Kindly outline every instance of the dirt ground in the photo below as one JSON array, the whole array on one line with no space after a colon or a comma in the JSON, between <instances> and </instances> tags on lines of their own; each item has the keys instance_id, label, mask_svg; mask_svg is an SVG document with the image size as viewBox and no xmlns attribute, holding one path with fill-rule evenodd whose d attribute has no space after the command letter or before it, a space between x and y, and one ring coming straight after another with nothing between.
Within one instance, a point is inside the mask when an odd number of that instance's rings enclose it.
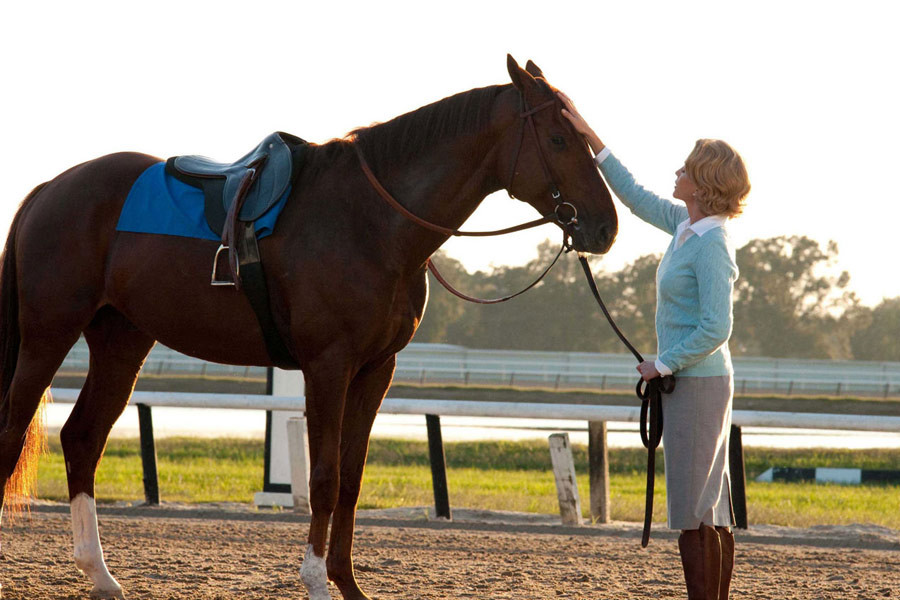
<instances>
[{"instance_id":1,"label":"dirt ground","mask_svg":"<svg viewBox=\"0 0 900 600\"><path fill-rule=\"evenodd\" d=\"M656 527L648 549L640 549L638 523L568 528L552 524L553 518L456 510L452 524L427 518L424 509L408 509L392 512L360 513L355 548L357 576L362 588L374 599L469 598L530 600L551 598L596 599L685 598L674 532ZM101 535L111 572L122 584L128 599L179 599L208 600L306 598L298 576L308 519L285 512L258 511L240 506L183 507L168 505L153 507L100 507ZM738 554L732 598L793 600L900 598L900 532L870 526L820 527L805 530L751 525L751 530L737 533ZM72 560L71 526L66 505L38 505L27 522L3 528L0 580L4 600L88 598L90 581L77 571Z\"/></svg>"}]
</instances>

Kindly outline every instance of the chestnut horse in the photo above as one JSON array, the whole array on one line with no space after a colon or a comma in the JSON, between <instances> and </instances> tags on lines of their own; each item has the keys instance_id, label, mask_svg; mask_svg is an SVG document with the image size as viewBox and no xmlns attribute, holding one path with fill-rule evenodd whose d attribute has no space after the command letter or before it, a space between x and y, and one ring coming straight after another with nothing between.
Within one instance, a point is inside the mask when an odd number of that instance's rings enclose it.
<instances>
[{"instance_id":1,"label":"chestnut horse","mask_svg":"<svg viewBox=\"0 0 900 600\"><path fill-rule=\"evenodd\" d=\"M322 145L312 145L273 234L259 242L275 325L305 377L311 466L310 485L311 523L301 577L313 600L330 598L327 581L332 579L345 599L367 599L355 580L351 556L355 514L372 422L392 380L397 354L411 339L421 319L427 299L426 261L448 237L416 224L390 207L363 173L356 144L382 185L410 211L430 222L453 228L460 226L488 194L503 188L547 216L564 200L577 210L578 224L569 231L575 250L605 253L617 235L617 217L611 198L580 137L561 114L556 91L530 61L524 70L509 56L506 63L512 83L467 91ZM116 153L78 165L32 191L17 212L7 239L0 277L0 480L1 500L23 501L32 449L42 442L35 416L55 372L82 333L91 349L87 380L61 433L73 522L75 564L92 578L94 597L122 597L122 588L105 567L97 526L93 478L111 428L127 404L141 366L156 340L185 354L220 363L272 366L257 319L243 292L208 284L216 241L116 231L116 223L128 192L140 173L161 159L137 153ZM523 106L548 108L532 112L534 134L523 134Z\"/></svg>"}]
</instances>

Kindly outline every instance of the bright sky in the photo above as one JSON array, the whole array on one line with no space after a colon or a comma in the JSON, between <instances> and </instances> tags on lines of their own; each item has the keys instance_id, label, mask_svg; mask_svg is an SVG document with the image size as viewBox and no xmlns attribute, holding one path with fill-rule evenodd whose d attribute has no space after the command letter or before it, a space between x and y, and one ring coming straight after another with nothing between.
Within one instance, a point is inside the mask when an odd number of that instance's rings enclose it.
<instances>
[{"instance_id":1,"label":"bright sky","mask_svg":"<svg viewBox=\"0 0 900 600\"><path fill-rule=\"evenodd\" d=\"M554 84L569 94L605 141L646 187L668 196L677 170L698 137L724 138L745 156L753 186L746 213L729 226L739 245L758 237L798 234L839 242L841 266L852 273L851 285L869 305L900 294L893 250L900 220L900 200L895 173L900 162L899 5L893 1L614 2L352 2L85 2L6 2L0 22L0 80L2 84L0 229L6 230L17 205L33 186L84 160L123 149L159 155L202 154L224 161L238 158L273 130L285 130L317 143L470 88L507 82L506 52L523 64L531 57ZM550 226L504 239L450 241L444 248L471 269L530 261L540 240L561 236ZM614 270L644 253L663 251L667 239L620 208L620 239L601 263ZM467 224L468 228L495 228L535 218L532 210L500 193L490 196Z\"/></svg>"}]
</instances>

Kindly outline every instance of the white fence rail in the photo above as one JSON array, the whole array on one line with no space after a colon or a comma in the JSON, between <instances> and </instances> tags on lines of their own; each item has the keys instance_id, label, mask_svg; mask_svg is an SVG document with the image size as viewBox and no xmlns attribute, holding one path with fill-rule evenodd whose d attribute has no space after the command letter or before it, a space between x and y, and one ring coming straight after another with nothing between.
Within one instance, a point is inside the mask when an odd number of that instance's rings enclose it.
<instances>
[{"instance_id":1,"label":"white fence rail","mask_svg":"<svg viewBox=\"0 0 900 600\"><path fill-rule=\"evenodd\" d=\"M625 406L477 401L387 398L380 409L380 413L499 418L520 418L622 422L639 422L639 408ZM733 414L733 423L739 427L750 426L777 428L827 429L900 432L900 416L873 416L736 410ZM130 403L158 407L207 408L294 411L305 412L305 399L296 397L240 394L178 393L135 391ZM77 399L78 389L53 388L51 392L55 402L73 403Z\"/></svg>"},{"instance_id":2,"label":"white fence rail","mask_svg":"<svg viewBox=\"0 0 900 600\"><path fill-rule=\"evenodd\" d=\"M630 355L593 353L480 350L437 344L411 344L399 353L395 382L402 382L561 388L624 389L633 387L636 375L634 360ZM736 392L741 393L757 393L845 395L900 397L900 363L886 362L806 360L736 357L734 361ZM143 373L217 375L263 379L266 374L265 368L217 364L195 359L158 345L152 351L144 367ZM88 365L88 350L82 340L71 352L63 364L62 371L85 372Z\"/></svg>"}]
</instances>

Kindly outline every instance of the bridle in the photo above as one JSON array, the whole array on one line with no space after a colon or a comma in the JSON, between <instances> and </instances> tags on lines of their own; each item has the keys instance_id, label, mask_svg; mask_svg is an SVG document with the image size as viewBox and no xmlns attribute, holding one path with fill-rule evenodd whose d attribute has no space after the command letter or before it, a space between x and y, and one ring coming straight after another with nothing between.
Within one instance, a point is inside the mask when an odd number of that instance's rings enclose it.
<instances>
[{"instance_id":1,"label":"bridle","mask_svg":"<svg viewBox=\"0 0 900 600\"><path fill-rule=\"evenodd\" d=\"M523 119L519 131L519 139L511 166L510 173L506 187L509 197L515 199L512 189L519 157L524 141L526 122L529 127L538 152L540 163L550 190L551 197L554 203L554 209L553 213L557 221L563 228L565 233L564 244L567 250L571 249L569 227L577 228L578 223L576 206L562 199L560 190L554 181L542 149L534 121L533 116L545 108L555 106L558 102L555 98L547 101L533 108L529 108L524 94L521 95L522 109L519 116ZM560 209L568 207L572 212L572 216L567 219L561 216Z\"/></svg>"},{"instance_id":2,"label":"bridle","mask_svg":"<svg viewBox=\"0 0 900 600\"><path fill-rule=\"evenodd\" d=\"M539 283L557 262L563 252L572 250L571 231L578 227L577 209L574 205L562 199L561 193L554 181L542 149L533 116L537 113L558 103L555 98L531 108L522 93L521 97L520 126L518 140L506 188L510 197L515 198L511 190L521 149L524 143L526 125L531 130L554 206L553 211L536 220L500 230L469 232L439 226L417 216L400 204L379 182L367 164L359 143L354 143L361 167L372 186L383 199L398 212L421 227L449 236L494 236L529 229L555 220L563 228L563 242L559 251L548 267L527 287L516 293L496 299L479 299L463 294L451 286L441 275L430 258L426 262L427 267L442 286L459 298L479 304L494 304L507 301L529 290ZM647 479L642 547L648 546L651 526L655 477L655 451L661 441L663 428L662 394L674 392L675 380L673 376L655 378L647 383L641 378L636 385L636 394L641 401L640 422L640 433L643 445L648 449ZM614 322L601 297L595 283L586 257L579 252L579 258L593 294L609 324L619 338L641 364L645 359L627 339ZM560 213L561 209L571 209L572 215L567 219Z\"/></svg>"},{"instance_id":3,"label":"bridle","mask_svg":"<svg viewBox=\"0 0 900 600\"><path fill-rule=\"evenodd\" d=\"M448 236L473 237L482 237L502 235L528 229L552 222L558 223L563 228L563 240L561 248L549 265L530 285L516 293L496 299L480 299L469 296L455 289L442 277L430 257L425 264L435 277L449 292L462 299L481 304L493 304L507 301L520 295L537 285L558 261L563 252L572 249L571 234L578 226L577 210L574 205L562 199L561 192L553 179L543 151L534 121L534 114L560 103L555 97L532 108L527 104L524 94L520 94L522 108L519 114L520 122L518 141L506 189L511 198L515 198L511 191L516 172L516 168L524 140L526 127L531 131L554 205L554 210L538 219L503 229L488 231L463 231L434 224L412 213L392 196L378 180L367 163L359 143L355 141L354 146L363 171L375 191L396 211L411 221L424 228ZM563 214L569 210L573 213L568 218Z\"/></svg>"}]
</instances>

